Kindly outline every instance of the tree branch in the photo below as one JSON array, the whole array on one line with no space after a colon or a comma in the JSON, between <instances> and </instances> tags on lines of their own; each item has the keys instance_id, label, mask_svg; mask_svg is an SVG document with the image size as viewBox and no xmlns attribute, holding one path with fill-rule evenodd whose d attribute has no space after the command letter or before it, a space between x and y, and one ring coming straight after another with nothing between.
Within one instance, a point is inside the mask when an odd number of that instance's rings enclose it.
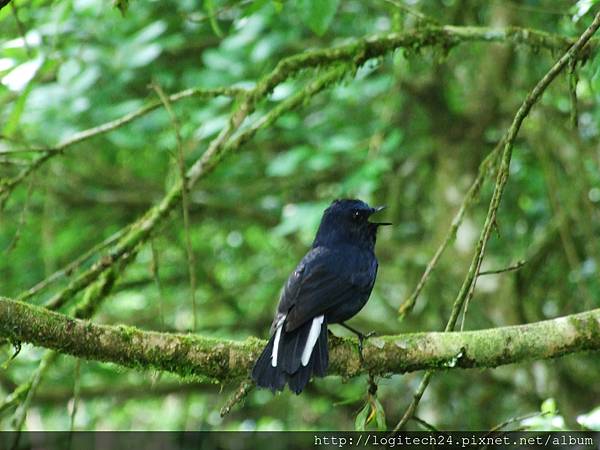
<instances>
[{"instance_id":1,"label":"tree branch","mask_svg":"<svg viewBox=\"0 0 600 450\"><path fill-rule=\"evenodd\" d=\"M570 61L579 59L589 41L600 27L600 13L598 13L591 24L575 42L558 60L528 94L516 113L510 126L502 140L503 149L500 158L500 164L496 178L496 182L484 224L468 271L452 307L450 317L445 328L446 333L453 330L459 317L460 311L464 308L465 314L474 292L487 244L493 228L496 224L496 218L502 196L509 177L509 171L513 148L513 144L523 122L533 107L541 97L546 89ZM393 431L398 431L414 413L418 404L432 377L432 372L428 370L413 397L413 400Z\"/></svg>"},{"instance_id":2,"label":"tree branch","mask_svg":"<svg viewBox=\"0 0 600 450\"><path fill-rule=\"evenodd\" d=\"M242 132L229 140L231 136L240 125L244 118L253 111L254 106L249 94L238 110L234 112L228 124L210 144L206 151L186 173L187 188L191 189L198 180L212 171L227 153L234 152L255 135L259 130L272 124L286 112L298 107L307 99L312 97L340 79L349 69L344 65L338 65L310 82L303 88L280 103ZM59 309L79 292L98 278L101 274L123 258L127 257L137 245L144 242L149 238L156 227L178 203L182 193L183 181L179 180L163 198L158 205L150 209L139 219L128 227L128 232L101 258L85 271L81 273L75 278L62 290L56 294L46 302L45 306L50 309Z\"/></svg>"},{"instance_id":3,"label":"tree branch","mask_svg":"<svg viewBox=\"0 0 600 450\"><path fill-rule=\"evenodd\" d=\"M253 111L255 103L274 89L277 85L305 69L327 66L339 62L352 62L358 66L370 59L382 56L398 48L418 49L422 47L431 46L449 49L461 43L475 42L492 43L504 43L526 45L535 49L566 50L574 43L576 39L556 35L537 30L518 27L508 27L501 29L486 27L458 26L431 26L400 33L392 33L362 38L338 47L306 51L281 60L275 69L250 92L247 99ZM116 129L158 108L163 103L156 101L120 118L75 134L55 146L48 149L15 177L0 181L0 208L7 199L16 186L50 159L73 145L93 137ZM207 98L223 95L235 97L242 95L247 91L232 87L212 89L189 89L169 96L169 101L174 102L192 96ZM584 59L597 49L599 41L595 39L590 41L585 52L579 53L578 58ZM240 120L245 119L244 108L240 108Z\"/></svg>"},{"instance_id":4,"label":"tree branch","mask_svg":"<svg viewBox=\"0 0 600 450\"><path fill-rule=\"evenodd\" d=\"M0 335L15 341L22 341L81 358L114 363L127 367L143 369L151 368L173 372L183 376L198 376L221 382L245 377L266 342L252 337L242 342L196 336L143 331L132 327L99 325L57 313L38 306L0 297ZM364 350L365 364L361 367L356 350L356 341L352 338L332 338L330 344L330 374L353 376L368 372L378 376L426 369L469 368L487 368L534 359L548 359L575 352L600 350L600 308L586 312L531 324L467 332L425 332L372 338L367 341Z\"/></svg>"},{"instance_id":5,"label":"tree branch","mask_svg":"<svg viewBox=\"0 0 600 450\"><path fill-rule=\"evenodd\" d=\"M14 177L0 181L0 210L14 188L31 174L53 157L64 152L67 149L79 143L89 139L109 132L119 128L159 108L163 103L159 100L150 102L138 109L126 114L119 118L76 133L60 142L53 147L42 149L36 149L36 151L42 151L42 154L34 160L24 169ZM191 88L178 92L167 97L170 102L176 102L190 97L211 98L222 96L235 97L244 93L244 89L233 87L229 88L219 88L209 89ZM10 151L6 153L15 153Z\"/></svg>"},{"instance_id":6,"label":"tree branch","mask_svg":"<svg viewBox=\"0 0 600 450\"><path fill-rule=\"evenodd\" d=\"M479 194L480 190L489 171L494 166L502 148L502 139L480 164L477 175L466 193L458 210L454 216L446 234L433 256L428 263L417 285L411 295L398 307L398 314L401 319L410 313L414 308L417 300L426 283L448 245L453 241L466 213Z\"/></svg>"},{"instance_id":7,"label":"tree branch","mask_svg":"<svg viewBox=\"0 0 600 450\"><path fill-rule=\"evenodd\" d=\"M485 42L507 41L517 43L527 43L535 47L561 48L570 44L571 40L537 31L515 28L496 30L486 28L445 26L447 27L430 27L412 31L365 38L337 48L309 51L284 59L250 91L239 91L234 88L210 90L192 89L168 97L171 102L190 96L240 95L243 100L219 135L210 143L205 153L195 162L187 173L189 189L203 176L212 171L226 153L237 149L255 134L257 130L270 124L285 111L291 109L337 80L346 72L345 65L334 67L332 71L310 83L306 88L280 104L251 127L231 140L232 136L245 120L254 110L258 101L264 97L283 81L306 68L327 66L339 62L351 63L354 68L372 58L383 55L399 47L416 48L423 46L438 46L449 48L460 42L478 40ZM128 231L107 254L75 279L64 289L52 297L46 304L49 308L58 309L139 243L145 241L178 201L183 187L182 182L173 187L156 207L150 209L144 216L134 223ZM0 208L14 187L53 156L60 153L68 147L97 135L113 130L157 108L161 102L155 102L121 118L75 134L50 151L45 152L14 178L0 181Z\"/></svg>"}]
</instances>

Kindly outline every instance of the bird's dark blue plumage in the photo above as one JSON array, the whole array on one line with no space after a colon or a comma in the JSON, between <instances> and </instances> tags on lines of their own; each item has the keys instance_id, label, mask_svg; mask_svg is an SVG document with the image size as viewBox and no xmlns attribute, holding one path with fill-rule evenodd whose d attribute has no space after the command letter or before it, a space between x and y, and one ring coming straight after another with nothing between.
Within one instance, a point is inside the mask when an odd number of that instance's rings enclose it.
<instances>
[{"instance_id":1,"label":"bird's dark blue plumage","mask_svg":"<svg viewBox=\"0 0 600 450\"><path fill-rule=\"evenodd\" d=\"M304 388L312 375L324 376L328 367L327 324L344 322L359 312L367 302L375 281L378 265L374 250L378 226L385 224L369 222L369 217L382 208L372 208L360 200L335 200L325 211L311 249L302 259L283 287L276 313L271 329L271 339L254 366L252 376L257 385L275 390L282 390L287 382L291 390L299 394Z\"/></svg>"}]
</instances>

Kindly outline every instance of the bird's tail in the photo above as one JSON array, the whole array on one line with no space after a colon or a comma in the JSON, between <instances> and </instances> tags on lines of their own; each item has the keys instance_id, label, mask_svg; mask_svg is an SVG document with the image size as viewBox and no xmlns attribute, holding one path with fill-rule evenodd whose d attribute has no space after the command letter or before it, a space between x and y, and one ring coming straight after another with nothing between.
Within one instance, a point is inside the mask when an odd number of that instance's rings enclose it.
<instances>
[{"instance_id":1,"label":"bird's tail","mask_svg":"<svg viewBox=\"0 0 600 450\"><path fill-rule=\"evenodd\" d=\"M271 389L273 391L283 390L286 383L292 391L298 394L303 390L312 375L324 377L328 366L327 325L324 316L319 316L290 332L286 332L283 321L269 340L267 345L256 362L252 372L252 377L258 386Z\"/></svg>"}]
</instances>

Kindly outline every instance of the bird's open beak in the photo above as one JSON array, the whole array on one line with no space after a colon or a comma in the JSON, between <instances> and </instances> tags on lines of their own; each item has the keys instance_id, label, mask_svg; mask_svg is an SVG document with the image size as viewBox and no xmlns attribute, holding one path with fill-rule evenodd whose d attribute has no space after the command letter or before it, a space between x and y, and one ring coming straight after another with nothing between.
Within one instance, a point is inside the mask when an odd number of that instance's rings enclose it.
<instances>
[{"instance_id":1,"label":"bird's open beak","mask_svg":"<svg viewBox=\"0 0 600 450\"><path fill-rule=\"evenodd\" d=\"M382 206L380 206L373 208L373 210L371 214L374 214L379 212L387 208L386 204ZM392 223L388 222L370 222L372 223L379 226L385 226L392 225Z\"/></svg>"}]
</instances>

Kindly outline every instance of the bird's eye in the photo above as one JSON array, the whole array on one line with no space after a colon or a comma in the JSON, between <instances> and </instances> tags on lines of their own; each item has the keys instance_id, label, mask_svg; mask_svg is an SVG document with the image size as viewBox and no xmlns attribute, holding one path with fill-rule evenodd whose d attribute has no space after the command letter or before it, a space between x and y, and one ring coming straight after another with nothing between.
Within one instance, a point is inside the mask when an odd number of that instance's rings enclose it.
<instances>
[{"instance_id":1,"label":"bird's eye","mask_svg":"<svg viewBox=\"0 0 600 450\"><path fill-rule=\"evenodd\" d=\"M353 213L353 219L357 220L360 216L360 212L357 210L356 209Z\"/></svg>"}]
</instances>

